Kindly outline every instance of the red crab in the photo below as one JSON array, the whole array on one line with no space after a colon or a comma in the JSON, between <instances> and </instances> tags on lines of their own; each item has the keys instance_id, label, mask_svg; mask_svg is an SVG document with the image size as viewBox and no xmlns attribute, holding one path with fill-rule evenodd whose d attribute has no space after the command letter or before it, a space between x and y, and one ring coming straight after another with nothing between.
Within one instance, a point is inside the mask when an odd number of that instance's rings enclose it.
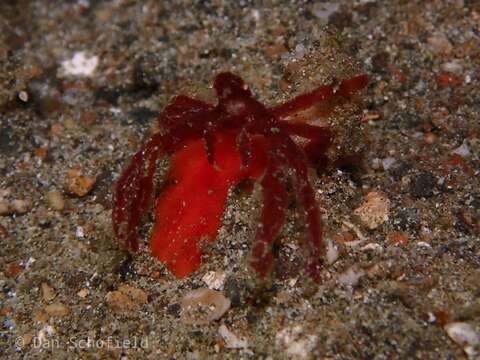
<instances>
[{"instance_id":1,"label":"red crab","mask_svg":"<svg viewBox=\"0 0 480 360\"><path fill-rule=\"evenodd\" d=\"M248 87L240 77L230 73L220 73L213 83L219 102L213 105L184 96L177 96L167 105L158 120L165 132L156 134L135 154L117 182L113 211L113 226L116 236L125 242L131 250L138 251L138 229L143 215L148 211L154 191L154 176L159 156L172 155L170 168L156 204L156 220L150 243L151 252L177 277L187 276L199 268L205 244L215 240L225 206L229 188L246 179L259 179L262 187L263 206L250 263L260 277L264 277L272 267L272 245L284 225L288 197L286 186L289 169L293 174L293 181L296 197L304 212L308 234L309 255L308 272L318 282L324 250L320 212L308 174L308 165L320 161L332 142L333 136L331 129L291 120L292 116L316 105L350 97L353 93L365 87L368 81L366 74L317 88L278 106L267 108L254 98ZM291 136L304 140L296 143Z\"/></svg>"}]
</instances>

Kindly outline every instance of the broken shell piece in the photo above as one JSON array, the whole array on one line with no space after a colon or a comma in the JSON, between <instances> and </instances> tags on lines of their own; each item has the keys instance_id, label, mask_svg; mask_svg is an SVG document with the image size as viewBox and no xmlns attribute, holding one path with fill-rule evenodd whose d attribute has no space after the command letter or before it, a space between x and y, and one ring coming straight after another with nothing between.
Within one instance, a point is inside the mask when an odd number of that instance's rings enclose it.
<instances>
[{"instance_id":1,"label":"broken shell piece","mask_svg":"<svg viewBox=\"0 0 480 360\"><path fill-rule=\"evenodd\" d=\"M275 338L275 343L276 347L283 349L287 356L299 359L308 358L316 344L318 339L317 335L309 334L305 332L303 326L300 324L296 324L285 328L276 333Z\"/></svg>"},{"instance_id":2,"label":"broken shell piece","mask_svg":"<svg viewBox=\"0 0 480 360\"><path fill-rule=\"evenodd\" d=\"M353 266L349 268L344 272L338 276L338 282L344 285L351 286L353 287L357 285L361 277L363 277L366 273L356 265L353 265Z\"/></svg>"},{"instance_id":3,"label":"broken shell piece","mask_svg":"<svg viewBox=\"0 0 480 360\"><path fill-rule=\"evenodd\" d=\"M374 229L385 222L388 218L390 209L390 202L388 198L382 193L378 191L372 191L367 194L364 201L361 206L357 208L354 212L366 226L370 229Z\"/></svg>"},{"instance_id":4,"label":"broken shell piece","mask_svg":"<svg viewBox=\"0 0 480 360\"><path fill-rule=\"evenodd\" d=\"M471 154L471 152L467 142L464 140L462 144L451 152L454 154L456 154L461 156L465 158L465 157L469 157Z\"/></svg>"},{"instance_id":5,"label":"broken shell piece","mask_svg":"<svg viewBox=\"0 0 480 360\"><path fill-rule=\"evenodd\" d=\"M221 271L209 271L202 277L202 281L208 286L208 288L216 290L222 290L223 288L226 276L225 272Z\"/></svg>"},{"instance_id":6,"label":"broken shell piece","mask_svg":"<svg viewBox=\"0 0 480 360\"><path fill-rule=\"evenodd\" d=\"M334 263L335 263L339 256L338 246L334 245L332 241L328 239L327 244L326 256L327 262L330 266L331 265Z\"/></svg>"},{"instance_id":7,"label":"broken shell piece","mask_svg":"<svg viewBox=\"0 0 480 360\"><path fill-rule=\"evenodd\" d=\"M383 248L380 244L376 243L369 243L367 244L361 248L359 249L362 251L372 251L374 252L381 253L383 252Z\"/></svg>"},{"instance_id":8,"label":"broken shell piece","mask_svg":"<svg viewBox=\"0 0 480 360\"><path fill-rule=\"evenodd\" d=\"M466 354L472 357L478 355L480 350L480 336L475 330L473 326L467 323L463 322L453 322L445 325L444 328L448 335L454 342L463 347Z\"/></svg>"},{"instance_id":9,"label":"broken shell piece","mask_svg":"<svg viewBox=\"0 0 480 360\"><path fill-rule=\"evenodd\" d=\"M237 349L248 348L248 343L245 339L241 339L234 333L229 330L226 326L222 324L219 328L218 332L220 336L221 336L225 343L225 347L228 348L233 349Z\"/></svg>"},{"instance_id":10,"label":"broken shell piece","mask_svg":"<svg viewBox=\"0 0 480 360\"><path fill-rule=\"evenodd\" d=\"M98 56L90 56L84 51L80 51L75 53L71 59L66 60L62 61L61 66L61 76L83 76L87 77L92 76L99 62Z\"/></svg>"},{"instance_id":11,"label":"broken shell piece","mask_svg":"<svg viewBox=\"0 0 480 360\"><path fill-rule=\"evenodd\" d=\"M181 301L181 308L182 310L181 319L185 324L198 325L208 324L210 322L218 319L224 315L226 311L230 308L231 304L230 300L224 296L221 292L205 288L201 288L188 292Z\"/></svg>"}]
</instances>

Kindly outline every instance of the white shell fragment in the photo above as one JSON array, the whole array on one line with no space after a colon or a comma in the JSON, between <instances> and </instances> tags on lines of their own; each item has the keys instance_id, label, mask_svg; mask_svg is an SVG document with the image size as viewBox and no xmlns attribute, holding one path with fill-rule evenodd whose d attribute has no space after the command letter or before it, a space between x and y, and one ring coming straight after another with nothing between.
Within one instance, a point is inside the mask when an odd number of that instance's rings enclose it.
<instances>
[{"instance_id":1,"label":"white shell fragment","mask_svg":"<svg viewBox=\"0 0 480 360\"><path fill-rule=\"evenodd\" d=\"M226 326L222 324L219 328L218 332L220 336L221 336L225 343L225 347L227 348L234 349L244 349L248 348L248 343L245 339L241 339L237 337L237 335L230 331Z\"/></svg>"},{"instance_id":2,"label":"white shell fragment","mask_svg":"<svg viewBox=\"0 0 480 360\"><path fill-rule=\"evenodd\" d=\"M365 272L361 269L354 265L338 276L338 282L344 285L351 286L353 287L357 285L361 277L365 276Z\"/></svg>"},{"instance_id":3,"label":"white shell fragment","mask_svg":"<svg viewBox=\"0 0 480 360\"><path fill-rule=\"evenodd\" d=\"M326 2L324 3L316 3L313 7L313 11L312 11L315 16L321 19L328 20L328 17L339 9L340 5L339 3L333 2Z\"/></svg>"},{"instance_id":4,"label":"white shell fragment","mask_svg":"<svg viewBox=\"0 0 480 360\"><path fill-rule=\"evenodd\" d=\"M381 253L383 252L383 248L380 244L376 243L369 243L367 244L361 248L359 249L362 251L372 251L374 252Z\"/></svg>"},{"instance_id":5,"label":"white shell fragment","mask_svg":"<svg viewBox=\"0 0 480 360\"><path fill-rule=\"evenodd\" d=\"M334 243L330 240L328 240L327 243L326 256L327 262L330 266L331 265L334 263L335 263L339 256L338 246L334 245Z\"/></svg>"},{"instance_id":6,"label":"white shell fragment","mask_svg":"<svg viewBox=\"0 0 480 360\"><path fill-rule=\"evenodd\" d=\"M396 159L392 157L387 157L382 160L382 166L384 170L389 170L396 161Z\"/></svg>"},{"instance_id":7,"label":"white shell fragment","mask_svg":"<svg viewBox=\"0 0 480 360\"><path fill-rule=\"evenodd\" d=\"M473 357L479 354L480 346L480 336L475 330L473 326L467 323L463 322L453 322L445 325L444 328L448 335L454 342L463 347L466 354Z\"/></svg>"},{"instance_id":8,"label":"white shell fragment","mask_svg":"<svg viewBox=\"0 0 480 360\"><path fill-rule=\"evenodd\" d=\"M463 157L469 157L471 154L469 147L466 141L463 141L462 145L461 145L457 148L453 150L453 153L459 155Z\"/></svg>"},{"instance_id":9,"label":"white shell fragment","mask_svg":"<svg viewBox=\"0 0 480 360\"><path fill-rule=\"evenodd\" d=\"M220 292L206 288L200 288L188 292L181 301L181 307L182 311L181 315L181 319L185 324L198 325L202 325L207 324L222 317L229 309L231 305L231 301Z\"/></svg>"},{"instance_id":10,"label":"white shell fragment","mask_svg":"<svg viewBox=\"0 0 480 360\"><path fill-rule=\"evenodd\" d=\"M276 347L283 349L287 356L301 359L306 358L310 355L312 350L316 344L317 340L317 336L312 334L305 334L303 326L299 324L296 324L289 327L283 329L276 333L275 338L275 343Z\"/></svg>"},{"instance_id":11,"label":"white shell fragment","mask_svg":"<svg viewBox=\"0 0 480 360\"><path fill-rule=\"evenodd\" d=\"M221 271L209 271L202 277L202 281L206 284L209 289L220 290L222 290L226 277L226 276L225 272Z\"/></svg>"},{"instance_id":12,"label":"white shell fragment","mask_svg":"<svg viewBox=\"0 0 480 360\"><path fill-rule=\"evenodd\" d=\"M458 60L455 60L441 64L441 66L440 66L443 71L449 72L457 74L461 74L463 70L463 68L461 64Z\"/></svg>"},{"instance_id":13,"label":"white shell fragment","mask_svg":"<svg viewBox=\"0 0 480 360\"><path fill-rule=\"evenodd\" d=\"M88 57L84 50L79 52L75 53L71 59L62 61L62 74L65 76L85 76L87 77L92 76L98 64L98 57L94 56Z\"/></svg>"}]
</instances>

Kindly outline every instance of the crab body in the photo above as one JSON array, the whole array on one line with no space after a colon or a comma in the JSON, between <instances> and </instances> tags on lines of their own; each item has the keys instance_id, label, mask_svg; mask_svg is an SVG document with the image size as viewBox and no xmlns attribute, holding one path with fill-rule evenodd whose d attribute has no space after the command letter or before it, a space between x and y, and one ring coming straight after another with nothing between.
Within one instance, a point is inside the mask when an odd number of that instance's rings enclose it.
<instances>
[{"instance_id":1,"label":"crab body","mask_svg":"<svg viewBox=\"0 0 480 360\"><path fill-rule=\"evenodd\" d=\"M156 221L150 243L151 252L177 277L187 276L199 268L205 243L214 241L219 228L229 189L245 179L259 180L262 188L263 205L251 257L250 264L260 277L266 276L273 265L272 245L279 234L285 221L285 212L288 204L287 181L291 171L297 200L304 214L308 237L309 262L308 271L314 280L319 281L324 249L320 211L309 178L309 166L319 161L332 143L334 134L330 128L310 125L305 122L291 121L291 117L315 105L341 98L347 98L367 85L367 77L362 75L330 85L324 85L273 108L268 108L255 99L242 79L230 73L221 73L215 79L214 86L218 99L216 106L184 96L176 96L157 119L165 132L156 134L135 154L117 182L113 212L114 233L133 250L138 250L138 231L142 217L149 209L155 188L153 179L160 156L172 156L170 169L156 205ZM301 143L294 141L294 137L303 139Z\"/></svg>"}]
</instances>

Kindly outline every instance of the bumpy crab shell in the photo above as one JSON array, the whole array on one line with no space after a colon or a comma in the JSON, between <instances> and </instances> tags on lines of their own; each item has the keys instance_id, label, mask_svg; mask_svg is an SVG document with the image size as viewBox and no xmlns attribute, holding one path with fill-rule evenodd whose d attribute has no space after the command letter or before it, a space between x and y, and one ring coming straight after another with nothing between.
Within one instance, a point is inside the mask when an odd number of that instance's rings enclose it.
<instances>
[{"instance_id":1,"label":"bumpy crab shell","mask_svg":"<svg viewBox=\"0 0 480 360\"><path fill-rule=\"evenodd\" d=\"M118 180L114 199L113 226L115 234L134 251L138 250L138 229L143 215L148 211L154 191L154 177L157 161L162 156L172 155L171 166L165 186L157 201L156 221L150 245L153 254L163 262L178 277L189 275L200 266L202 252L201 241L213 241L217 233L227 197L228 189L244 179L259 179L262 187L263 205L260 221L252 251L251 265L261 278L269 273L273 261L271 248L284 223L287 204L286 179L292 169L295 194L305 216L309 241L308 248L310 256L308 271L314 280L319 281L324 247L319 209L308 175L309 164L325 165L325 154L332 143L334 135L329 127L313 126L302 120L302 113L313 107L344 102L367 84L367 76L361 75L318 87L278 106L268 108L255 99L248 87L241 78L230 73L220 73L213 83L219 101L215 106L186 96L176 96L164 110L158 120L165 133L154 135L134 156Z\"/></svg>"}]
</instances>

